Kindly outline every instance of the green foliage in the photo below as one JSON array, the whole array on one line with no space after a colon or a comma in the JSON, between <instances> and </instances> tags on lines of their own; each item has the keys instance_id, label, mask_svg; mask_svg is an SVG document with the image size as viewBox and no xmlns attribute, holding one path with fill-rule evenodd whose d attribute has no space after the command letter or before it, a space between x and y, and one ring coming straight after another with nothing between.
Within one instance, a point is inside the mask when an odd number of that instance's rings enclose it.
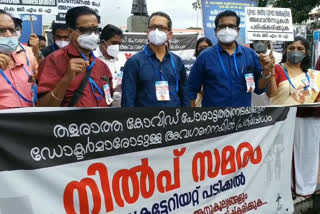
<instances>
[{"instance_id":1,"label":"green foliage","mask_svg":"<svg viewBox=\"0 0 320 214\"><path fill-rule=\"evenodd\" d=\"M292 12L293 20L294 23L301 23L304 21L308 20L309 16L308 15L311 11L314 8L318 5L320 4L319 0L278 0L271 4L275 7L287 8L291 8Z\"/></svg>"},{"instance_id":2,"label":"green foliage","mask_svg":"<svg viewBox=\"0 0 320 214\"><path fill-rule=\"evenodd\" d=\"M196 11L200 9L201 9L201 0L196 0L196 1L192 3L193 9Z\"/></svg>"},{"instance_id":3,"label":"green foliage","mask_svg":"<svg viewBox=\"0 0 320 214\"><path fill-rule=\"evenodd\" d=\"M308 20L309 16L308 15L311 10L316 7L320 5L320 1L318 0L256 0L258 4L259 7L263 7L270 6L284 8L291 8L292 12L293 20L294 23L301 23L304 21ZM201 1L199 0L195 0L192 4L194 10L198 10L201 9Z\"/></svg>"}]
</instances>

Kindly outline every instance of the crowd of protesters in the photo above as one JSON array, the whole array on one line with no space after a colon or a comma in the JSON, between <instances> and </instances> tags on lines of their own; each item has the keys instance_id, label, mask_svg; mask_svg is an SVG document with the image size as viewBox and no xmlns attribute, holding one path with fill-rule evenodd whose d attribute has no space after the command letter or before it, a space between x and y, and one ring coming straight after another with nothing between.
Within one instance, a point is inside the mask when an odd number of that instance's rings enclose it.
<instances>
[{"instance_id":1,"label":"crowd of protesters","mask_svg":"<svg viewBox=\"0 0 320 214\"><path fill-rule=\"evenodd\" d=\"M280 54L273 51L268 41L253 41L251 48L240 45L236 41L239 34L240 17L234 11L224 11L215 18L215 34L219 42L214 46L208 38L199 39L195 51L196 60L188 77L181 58L169 50L169 40L173 37L172 28L173 24L170 16L163 12L156 12L150 16L146 32L149 43L139 52L128 59L125 65L119 65L117 59L123 34L119 28L110 24L101 29L99 25L100 17L95 11L87 7L76 7L69 10L66 15L66 24L53 23L52 28L54 44L45 47L45 38L32 34L27 45L19 43L22 29L21 20L0 9L0 109L27 107L220 107L249 107L258 103L265 105L296 105L320 102L319 89L316 70L320 70L320 58L315 71L311 70L310 53L310 46L304 37L295 37L294 41L286 43L284 52ZM320 108L298 108L294 144L294 174L293 185L296 195L308 197L314 193L317 185L320 133Z\"/></svg>"}]
</instances>

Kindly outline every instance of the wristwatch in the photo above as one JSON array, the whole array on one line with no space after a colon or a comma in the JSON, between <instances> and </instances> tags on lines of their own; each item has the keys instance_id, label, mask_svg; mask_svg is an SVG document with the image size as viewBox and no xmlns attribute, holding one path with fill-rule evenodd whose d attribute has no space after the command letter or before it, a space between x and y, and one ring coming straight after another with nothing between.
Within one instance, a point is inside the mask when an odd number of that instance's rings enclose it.
<instances>
[{"instance_id":1,"label":"wristwatch","mask_svg":"<svg viewBox=\"0 0 320 214\"><path fill-rule=\"evenodd\" d=\"M269 73L266 77L262 71L261 73L262 77L267 80L272 76L272 72L269 72Z\"/></svg>"}]
</instances>

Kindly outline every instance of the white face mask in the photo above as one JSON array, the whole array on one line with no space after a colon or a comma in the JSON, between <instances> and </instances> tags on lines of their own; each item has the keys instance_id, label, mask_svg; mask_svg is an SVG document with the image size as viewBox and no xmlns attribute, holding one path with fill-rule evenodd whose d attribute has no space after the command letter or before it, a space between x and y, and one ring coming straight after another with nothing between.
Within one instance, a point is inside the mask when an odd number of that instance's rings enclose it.
<instances>
[{"instance_id":1,"label":"white face mask","mask_svg":"<svg viewBox=\"0 0 320 214\"><path fill-rule=\"evenodd\" d=\"M81 48L92 51L96 49L100 40L99 37L99 35L93 33L91 34L84 34L79 36L77 40Z\"/></svg>"},{"instance_id":2,"label":"white face mask","mask_svg":"<svg viewBox=\"0 0 320 214\"><path fill-rule=\"evenodd\" d=\"M222 43L229 44L235 41L238 35L238 32L235 30L227 27L227 28L222 29L217 32L217 36L220 42Z\"/></svg>"},{"instance_id":3,"label":"white face mask","mask_svg":"<svg viewBox=\"0 0 320 214\"><path fill-rule=\"evenodd\" d=\"M108 46L106 51L108 55L114 58L117 58L118 55L120 50L120 46L118 45L112 45Z\"/></svg>"},{"instance_id":4,"label":"white face mask","mask_svg":"<svg viewBox=\"0 0 320 214\"><path fill-rule=\"evenodd\" d=\"M56 40L55 43L60 49L65 47L70 44L70 41L60 40Z\"/></svg>"},{"instance_id":5,"label":"white face mask","mask_svg":"<svg viewBox=\"0 0 320 214\"><path fill-rule=\"evenodd\" d=\"M16 35L19 40L21 36L21 31L16 31Z\"/></svg>"},{"instance_id":6,"label":"white face mask","mask_svg":"<svg viewBox=\"0 0 320 214\"><path fill-rule=\"evenodd\" d=\"M160 46L164 45L168 38L167 33L162 31L159 31L158 28L157 29L150 32L149 31L148 38L150 42L151 43L156 46Z\"/></svg>"}]
</instances>

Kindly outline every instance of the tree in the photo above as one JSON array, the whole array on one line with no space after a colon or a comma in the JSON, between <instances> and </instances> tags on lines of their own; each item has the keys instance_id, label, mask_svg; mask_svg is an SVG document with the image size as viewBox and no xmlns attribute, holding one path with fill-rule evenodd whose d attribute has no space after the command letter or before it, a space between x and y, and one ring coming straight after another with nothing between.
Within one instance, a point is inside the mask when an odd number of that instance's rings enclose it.
<instances>
[{"instance_id":1,"label":"tree","mask_svg":"<svg viewBox=\"0 0 320 214\"><path fill-rule=\"evenodd\" d=\"M201 0L196 0L196 1L192 3L193 8L196 12L197 10L197 21L196 25L198 28L199 18L199 14L201 10Z\"/></svg>"},{"instance_id":2,"label":"tree","mask_svg":"<svg viewBox=\"0 0 320 214\"><path fill-rule=\"evenodd\" d=\"M258 4L259 7L263 7L270 6L282 8L291 8L292 11L293 23L301 23L304 21L308 20L309 16L309 12L318 5L319 5L319 0L257 0Z\"/></svg>"},{"instance_id":3,"label":"tree","mask_svg":"<svg viewBox=\"0 0 320 214\"><path fill-rule=\"evenodd\" d=\"M196 1L192 3L193 8L196 12L197 11L201 9L201 1L200 0L196 0Z\"/></svg>"},{"instance_id":4,"label":"tree","mask_svg":"<svg viewBox=\"0 0 320 214\"><path fill-rule=\"evenodd\" d=\"M293 23L301 23L304 21L308 20L309 16L309 14L313 8L315 8L318 4L319 6L319 0L285 0L287 1L281 0L277 0L272 4L274 7L291 8L292 12L293 19Z\"/></svg>"},{"instance_id":5,"label":"tree","mask_svg":"<svg viewBox=\"0 0 320 214\"><path fill-rule=\"evenodd\" d=\"M293 23L301 23L304 21L308 20L309 16L308 15L311 10L320 4L318 0L254 0L256 1L258 6L261 7L271 6L275 7L286 8L291 8L292 12L293 19ZM192 4L194 10L198 10L201 9L201 1L199 0L195 0Z\"/></svg>"}]
</instances>

